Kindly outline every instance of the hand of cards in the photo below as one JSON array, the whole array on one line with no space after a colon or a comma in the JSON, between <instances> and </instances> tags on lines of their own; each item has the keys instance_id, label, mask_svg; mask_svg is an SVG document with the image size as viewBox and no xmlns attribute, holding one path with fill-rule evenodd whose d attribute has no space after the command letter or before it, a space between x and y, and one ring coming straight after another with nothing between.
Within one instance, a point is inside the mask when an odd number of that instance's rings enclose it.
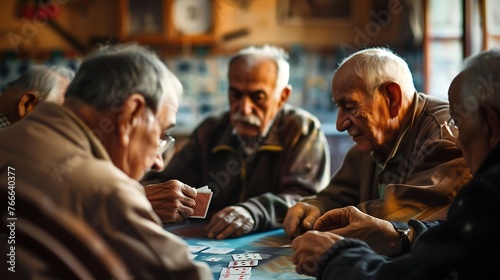
<instances>
[{"instance_id":1,"label":"hand of cards","mask_svg":"<svg viewBox=\"0 0 500 280\"><path fill-rule=\"evenodd\" d=\"M190 217L193 218L200 218L204 219L206 217L212 196L213 192L211 190L208 186L203 186L205 187L198 188L197 191L197 195L195 199L195 201L194 214Z\"/></svg>"}]
</instances>

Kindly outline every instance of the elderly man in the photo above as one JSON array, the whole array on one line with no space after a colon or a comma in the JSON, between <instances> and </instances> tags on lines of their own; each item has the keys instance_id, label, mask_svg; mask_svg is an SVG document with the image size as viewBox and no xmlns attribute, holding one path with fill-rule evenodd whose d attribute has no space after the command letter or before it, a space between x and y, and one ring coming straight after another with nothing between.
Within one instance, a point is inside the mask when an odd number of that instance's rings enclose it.
<instances>
[{"instance_id":1,"label":"elderly man","mask_svg":"<svg viewBox=\"0 0 500 280\"><path fill-rule=\"evenodd\" d=\"M165 231L145 195L143 187L137 180L141 179L148 168L159 169L164 166L160 154L168 144L167 130L175 125L179 94L183 91L180 82L153 53L134 45L124 45L100 50L85 59L67 90L64 107L48 102L41 104L29 115L17 123L0 131L0 175L7 179L8 166L17 169L16 188L35 188L46 194L63 210L68 211L85 221L110 245L126 263L135 279L211 279L212 275L207 264L192 261L186 245L181 239ZM7 180L2 180L1 186L6 188Z\"/></svg>"},{"instance_id":2,"label":"elderly man","mask_svg":"<svg viewBox=\"0 0 500 280\"><path fill-rule=\"evenodd\" d=\"M244 48L230 60L228 73L230 110L218 116L208 118L196 129L183 149L175 155L163 173L151 173L145 182L160 182L170 179L178 179L192 186L198 187L207 185L214 191L209 214L214 213L206 229L208 237L220 239L244 235L251 232L262 231L280 227L289 207L304 196L315 194L327 184L330 176L330 160L328 144L317 118L305 111L286 104L292 90L288 84L289 76L289 65L283 50L270 46ZM167 196L162 194L162 187L146 186L146 192L157 213L168 212L168 208L162 206L163 201L168 200ZM183 216L189 216L191 212L186 212Z\"/></svg>"},{"instance_id":3,"label":"elderly man","mask_svg":"<svg viewBox=\"0 0 500 280\"><path fill-rule=\"evenodd\" d=\"M36 66L15 80L9 83L3 92L0 96L0 129L6 127L22 118L32 111L39 102L44 101L53 102L59 104L63 104L64 100L64 95L68 85L74 76L74 72L66 67L58 66L51 67L41 66Z\"/></svg>"},{"instance_id":4,"label":"elderly man","mask_svg":"<svg viewBox=\"0 0 500 280\"><path fill-rule=\"evenodd\" d=\"M447 122L450 118L448 102L415 91L411 73L405 61L388 50L380 48L370 48L353 54L341 63L333 78L332 87L332 97L338 108L337 130L347 131L355 143L345 156L343 163L326 188L316 196L305 199L298 203L288 211L283 227L288 235L293 238L312 228L316 220L328 210L351 205L357 206L362 211L376 217L403 222L407 222L410 218L433 219L443 217L449 204L460 188L469 180L471 176L460 151L456 146L453 134L454 128Z\"/></svg>"},{"instance_id":5,"label":"elderly man","mask_svg":"<svg viewBox=\"0 0 500 280\"><path fill-rule=\"evenodd\" d=\"M359 237L372 246L376 244L391 247L396 243L400 253L402 249L401 236L395 231L391 223L365 214L353 207L330 210L316 222L315 229L332 231L328 232L311 231L295 239L291 245L296 251L294 258L297 272L317 276L318 279L495 279L499 276L498 257L484 252L490 248L495 252L498 247L496 241L500 224L500 210L496 206L500 198L500 107L500 49L483 52L467 60L461 73L453 80L448 93L452 117L450 121L459 131L457 142L471 170L474 174L474 178L460 190L450 207L446 221L424 222L412 219L409 223L411 227L411 251L398 258L390 258L377 254L363 241L339 236L347 232L358 231Z\"/></svg>"}]
</instances>

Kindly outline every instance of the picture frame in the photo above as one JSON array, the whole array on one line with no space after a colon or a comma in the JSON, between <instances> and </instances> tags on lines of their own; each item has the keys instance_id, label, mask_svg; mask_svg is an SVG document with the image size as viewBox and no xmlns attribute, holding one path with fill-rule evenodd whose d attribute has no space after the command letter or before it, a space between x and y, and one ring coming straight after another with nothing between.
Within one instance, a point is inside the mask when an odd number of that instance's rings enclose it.
<instances>
[{"instance_id":1,"label":"picture frame","mask_svg":"<svg viewBox=\"0 0 500 280\"><path fill-rule=\"evenodd\" d=\"M488 0L486 2L486 6L485 10L487 15L486 16L487 21L486 24L487 24L486 29L487 29L489 34L496 36L500 36L500 13L498 9L500 8L500 4L498 1Z\"/></svg>"},{"instance_id":2,"label":"picture frame","mask_svg":"<svg viewBox=\"0 0 500 280\"><path fill-rule=\"evenodd\" d=\"M306 26L310 25L317 26L352 25L356 24L356 8L355 8L357 0L278 0L277 5L277 12L278 22L285 25L300 26Z\"/></svg>"}]
</instances>

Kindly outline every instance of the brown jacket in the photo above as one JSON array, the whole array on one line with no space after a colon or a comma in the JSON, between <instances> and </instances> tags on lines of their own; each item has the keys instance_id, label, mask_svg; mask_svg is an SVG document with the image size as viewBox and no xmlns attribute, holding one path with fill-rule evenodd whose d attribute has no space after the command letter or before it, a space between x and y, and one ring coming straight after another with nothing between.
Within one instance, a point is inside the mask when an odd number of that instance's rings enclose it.
<instances>
[{"instance_id":1,"label":"brown jacket","mask_svg":"<svg viewBox=\"0 0 500 280\"><path fill-rule=\"evenodd\" d=\"M328 143L317 118L305 111L286 104L276 117L274 122L255 155L247 157L237 138L233 132L228 113L206 119L193 133L188 142L172 159L168 166L160 173L155 172L148 175L143 183L157 183L176 178L194 187L209 186L214 192L209 211L209 215L229 205L241 205L250 211L256 223L254 231L267 230L280 227L289 207L305 196L315 194L326 186L330 177L330 157Z\"/></svg>"},{"instance_id":2,"label":"brown jacket","mask_svg":"<svg viewBox=\"0 0 500 280\"><path fill-rule=\"evenodd\" d=\"M407 221L411 218L426 219L432 220L445 217L447 208L459 189L471 179L471 175L460 150L456 145L456 139L449 134L447 129L454 129L443 125L450 118L448 102L417 92L412 107L408 112L411 118L400 133L390 159L385 163L378 163L370 153L364 153L357 150L355 145L348 151L339 170L335 173L326 189L321 192L316 196L306 198L302 201L317 205L324 212L336 208L352 205L356 205L363 211L371 215L388 220Z\"/></svg>"},{"instance_id":3,"label":"brown jacket","mask_svg":"<svg viewBox=\"0 0 500 280\"><path fill-rule=\"evenodd\" d=\"M17 123L0 131L0 174L4 179L9 165L16 169L16 188L27 186L35 186L53 199L55 204L84 220L107 241L110 246L125 262L136 279L212 279L213 277L208 266L204 263L191 261L185 242L162 228L161 223L145 196L143 187L114 166L102 144L90 129L75 115L63 107L48 103L41 103L31 114ZM0 181L3 188L7 180Z\"/></svg>"}]
</instances>

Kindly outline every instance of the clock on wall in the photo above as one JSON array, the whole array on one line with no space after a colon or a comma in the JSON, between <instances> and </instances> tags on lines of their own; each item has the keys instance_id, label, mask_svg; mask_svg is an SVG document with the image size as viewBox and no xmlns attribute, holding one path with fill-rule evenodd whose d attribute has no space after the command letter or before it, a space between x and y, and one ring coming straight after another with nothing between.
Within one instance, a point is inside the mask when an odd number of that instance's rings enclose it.
<instances>
[{"instance_id":1,"label":"clock on wall","mask_svg":"<svg viewBox=\"0 0 500 280\"><path fill-rule=\"evenodd\" d=\"M146 44L168 44L172 45L179 44L206 45L212 45L215 41L215 32L214 9L212 0L119 0L120 10L120 39L123 41L134 41Z\"/></svg>"},{"instance_id":2,"label":"clock on wall","mask_svg":"<svg viewBox=\"0 0 500 280\"><path fill-rule=\"evenodd\" d=\"M215 38L214 34L215 26L213 14L214 12L212 0L171 0L171 12L173 13L171 17L171 22L173 30L174 40L180 43L201 44L209 44L213 43Z\"/></svg>"},{"instance_id":3,"label":"clock on wall","mask_svg":"<svg viewBox=\"0 0 500 280\"><path fill-rule=\"evenodd\" d=\"M173 21L175 29L180 33L184 35L191 36L201 35L209 33L213 23L212 14L212 4L210 0L174 0L173 5Z\"/></svg>"}]
</instances>

